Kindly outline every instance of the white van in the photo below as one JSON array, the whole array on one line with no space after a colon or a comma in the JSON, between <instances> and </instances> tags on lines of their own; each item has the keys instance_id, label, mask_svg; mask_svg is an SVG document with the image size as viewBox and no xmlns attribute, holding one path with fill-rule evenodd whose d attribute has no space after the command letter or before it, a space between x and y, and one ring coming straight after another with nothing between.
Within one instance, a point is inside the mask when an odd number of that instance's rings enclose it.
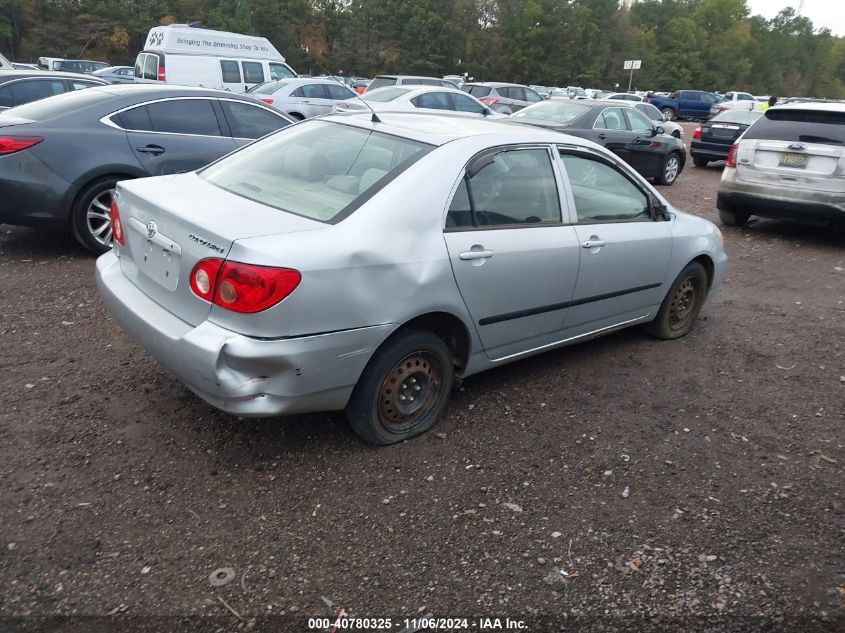
<instances>
[{"instance_id":1,"label":"white van","mask_svg":"<svg viewBox=\"0 0 845 633\"><path fill-rule=\"evenodd\" d=\"M136 58L134 73L135 81L141 83L162 83L218 89L241 93L258 84L268 81L296 77L297 73L286 64L284 58L266 38L237 34L173 24L153 28L149 32L144 49Z\"/></svg>"}]
</instances>

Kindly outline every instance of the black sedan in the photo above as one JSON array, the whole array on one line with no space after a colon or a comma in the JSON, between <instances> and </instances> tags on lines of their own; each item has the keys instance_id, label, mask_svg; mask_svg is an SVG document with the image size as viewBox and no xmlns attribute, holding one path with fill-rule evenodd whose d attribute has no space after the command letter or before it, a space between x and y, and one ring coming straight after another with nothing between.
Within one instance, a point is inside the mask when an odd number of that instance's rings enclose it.
<instances>
[{"instance_id":1,"label":"black sedan","mask_svg":"<svg viewBox=\"0 0 845 633\"><path fill-rule=\"evenodd\" d=\"M144 84L140 85L111 85L59 95L0 112L0 222L70 231L82 245L99 254L111 247L110 209L112 193L118 181L147 176L173 174L195 170L252 141L292 123L283 114L247 96L207 89Z\"/></svg>"},{"instance_id":2,"label":"black sedan","mask_svg":"<svg viewBox=\"0 0 845 633\"><path fill-rule=\"evenodd\" d=\"M708 162L726 160L731 147L736 141L763 113L762 111L747 111L727 110L698 125L694 131L691 143L690 151L694 164L698 167L706 167Z\"/></svg>"},{"instance_id":3,"label":"black sedan","mask_svg":"<svg viewBox=\"0 0 845 633\"><path fill-rule=\"evenodd\" d=\"M686 152L682 141L665 133L663 127L657 126L638 110L627 106L620 106L612 101L573 100L553 98L530 106L510 116L513 121L544 127L591 140L611 150L645 177L654 179L659 184L672 185L684 168Z\"/></svg>"}]
</instances>

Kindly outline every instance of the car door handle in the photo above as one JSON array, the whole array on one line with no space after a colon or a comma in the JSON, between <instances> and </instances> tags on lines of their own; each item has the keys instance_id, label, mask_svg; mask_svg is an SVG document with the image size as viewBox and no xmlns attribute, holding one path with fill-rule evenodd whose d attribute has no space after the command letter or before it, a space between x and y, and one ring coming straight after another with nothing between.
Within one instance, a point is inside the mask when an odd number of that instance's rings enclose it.
<instances>
[{"instance_id":1,"label":"car door handle","mask_svg":"<svg viewBox=\"0 0 845 633\"><path fill-rule=\"evenodd\" d=\"M146 146L136 147L136 151L143 153L153 154L151 155L157 156L164 153L165 149L160 146L151 144Z\"/></svg>"},{"instance_id":2,"label":"car door handle","mask_svg":"<svg viewBox=\"0 0 845 633\"><path fill-rule=\"evenodd\" d=\"M310 104L311 102L312 101L308 100L303 99L302 102L303 103Z\"/></svg>"},{"instance_id":3,"label":"car door handle","mask_svg":"<svg viewBox=\"0 0 845 633\"><path fill-rule=\"evenodd\" d=\"M459 255L460 259L465 261L481 259L486 259L490 258L494 255L493 251L487 250L471 250L469 251L461 252Z\"/></svg>"},{"instance_id":4,"label":"car door handle","mask_svg":"<svg viewBox=\"0 0 845 633\"><path fill-rule=\"evenodd\" d=\"M599 139L605 140L607 137L607 135L603 133L600 133L597 135Z\"/></svg>"},{"instance_id":5,"label":"car door handle","mask_svg":"<svg viewBox=\"0 0 845 633\"><path fill-rule=\"evenodd\" d=\"M602 240L594 239L596 238L592 238L587 240L582 243L582 247L586 249L599 248L605 246L607 242Z\"/></svg>"}]
</instances>

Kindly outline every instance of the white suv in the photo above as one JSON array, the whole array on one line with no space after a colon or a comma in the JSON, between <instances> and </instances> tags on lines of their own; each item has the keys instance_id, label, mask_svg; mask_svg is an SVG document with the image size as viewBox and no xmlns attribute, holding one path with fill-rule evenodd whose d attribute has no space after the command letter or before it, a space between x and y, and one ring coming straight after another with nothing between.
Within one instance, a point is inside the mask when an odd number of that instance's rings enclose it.
<instances>
[{"instance_id":1,"label":"white suv","mask_svg":"<svg viewBox=\"0 0 845 633\"><path fill-rule=\"evenodd\" d=\"M845 103L798 102L770 108L740 138L731 148L718 190L717 205L722 223L733 226L743 226L751 215L826 224L845 225Z\"/></svg>"}]
</instances>

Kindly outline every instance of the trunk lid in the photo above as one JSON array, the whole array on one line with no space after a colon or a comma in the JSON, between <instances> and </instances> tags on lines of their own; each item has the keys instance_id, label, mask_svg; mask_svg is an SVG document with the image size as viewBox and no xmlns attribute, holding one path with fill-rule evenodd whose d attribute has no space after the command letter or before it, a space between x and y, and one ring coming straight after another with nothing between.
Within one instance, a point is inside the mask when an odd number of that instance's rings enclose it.
<instances>
[{"instance_id":1,"label":"trunk lid","mask_svg":"<svg viewBox=\"0 0 845 633\"><path fill-rule=\"evenodd\" d=\"M701 137L702 141L707 142L731 145L736 138L742 133L744 127L735 123L708 122L702 126Z\"/></svg>"},{"instance_id":2,"label":"trunk lid","mask_svg":"<svg viewBox=\"0 0 845 633\"><path fill-rule=\"evenodd\" d=\"M226 258L235 240L266 235L324 229L325 224L262 205L223 190L207 182L193 173L170 176L125 181L118 186L117 202L125 236L125 246L117 246L123 274L154 301L189 324L197 325L206 319L211 309L211 304L195 295L190 288L190 274L198 261L208 258Z\"/></svg>"},{"instance_id":3,"label":"trunk lid","mask_svg":"<svg viewBox=\"0 0 845 633\"><path fill-rule=\"evenodd\" d=\"M843 146L782 140L746 139L741 142L737 157L737 177L743 181L761 184L769 184L781 187L809 188L821 192L845 193L845 154Z\"/></svg>"}]
</instances>

